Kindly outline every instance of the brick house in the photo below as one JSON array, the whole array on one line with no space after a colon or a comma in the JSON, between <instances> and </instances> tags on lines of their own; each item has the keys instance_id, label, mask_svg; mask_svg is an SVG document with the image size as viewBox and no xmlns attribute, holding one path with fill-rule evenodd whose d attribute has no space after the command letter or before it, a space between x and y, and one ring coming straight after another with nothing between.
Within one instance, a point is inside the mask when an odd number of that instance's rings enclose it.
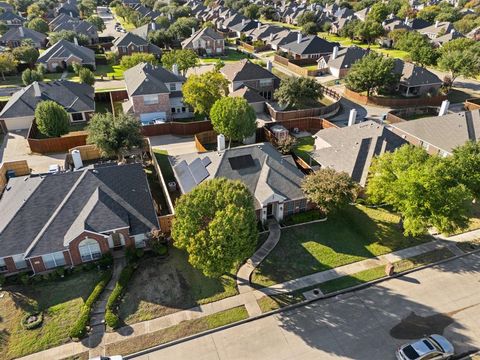
<instances>
[{"instance_id":1,"label":"brick house","mask_svg":"<svg viewBox=\"0 0 480 360\"><path fill-rule=\"evenodd\" d=\"M225 65L220 71L230 82L228 91L233 92L244 86L246 86L254 90L267 100L273 99L274 92L278 87L280 83L280 79L269 71L261 66L251 62L247 59L243 59L243 60Z\"/></svg>"},{"instance_id":2,"label":"brick house","mask_svg":"<svg viewBox=\"0 0 480 360\"><path fill-rule=\"evenodd\" d=\"M141 164L117 165L88 168L78 171L38 176L29 176L10 179L0 201L0 210L2 214L0 221L0 272L10 274L23 271L31 271L35 274L59 267L69 267L96 260L115 249L131 247L144 247L148 232L159 226L147 180Z\"/></svg>"},{"instance_id":3,"label":"brick house","mask_svg":"<svg viewBox=\"0 0 480 360\"><path fill-rule=\"evenodd\" d=\"M89 40L89 44L96 44L99 40L97 27L90 22L78 19L65 14L60 14L49 23L49 27L50 31L54 32L67 31L72 31L79 34L85 35Z\"/></svg>"},{"instance_id":4,"label":"brick house","mask_svg":"<svg viewBox=\"0 0 480 360\"><path fill-rule=\"evenodd\" d=\"M205 54L209 55L214 54L223 54L225 49L225 42L224 37L213 29L209 27L206 27L195 32L188 38L184 40L181 44L183 49L193 49L201 55Z\"/></svg>"},{"instance_id":5,"label":"brick house","mask_svg":"<svg viewBox=\"0 0 480 360\"><path fill-rule=\"evenodd\" d=\"M49 72L56 72L59 68L64 69L73 64L76 63L89 67L94 70L96 66L95 59L95 52L87 47L82 46L77 43L72 43L66 40L62 39L49 48L39 56L36 62L44 64Z\"/></svg>"},{"instance_id":6,"label":"brick house","mask_svg":"<svg viewBox=\"0 0 480 360\"><path fill-rule=\"evenodd\" d=\"M112 51L116 52L120 57L127 55L131 55L134 53L150 53L154 54L158 58L160 58L162 53L161 49L157 46L148 42L147 40L133 33L128 32L113 41Z\"/></svg>"},{"instance_id":7,"label":"brick house","mask_svg":"<svg viewBox=\"0 0 480 360\"><path fill-rule=\"evenodd\" d=\"M16 27L12 27L4 34L0 38L0 45L7 46L13 48L21 46L24 40L30 40L33 44L36 49L43 49L46 47L47 39L46 35L43 34L34 30L29 29L23 26Z\"/></svg>"},{"instance_id":8,"label":"brick house","mask_svg":"<svg viewBox=\"0 0 480 360\"><path fill-rule=\"evenodd\" d=\"M170 71L162 67L145 63L140 63L134 67L125 71L124 76L129 99L123 103L124 112L130 112L139 117L142 124L148 124L181 118L187 118L193 115L188 106L183 101L182 87L186 79L178 73L176 65L174 71Z\"/></svg>"}]
</instances>

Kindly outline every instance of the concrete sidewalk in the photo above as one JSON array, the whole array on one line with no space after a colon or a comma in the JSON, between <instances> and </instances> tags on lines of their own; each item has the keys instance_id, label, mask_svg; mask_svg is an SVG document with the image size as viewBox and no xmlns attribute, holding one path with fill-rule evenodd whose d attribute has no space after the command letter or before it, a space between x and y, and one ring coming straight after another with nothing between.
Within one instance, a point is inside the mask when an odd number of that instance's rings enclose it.
<instances>
[{"instance_id":1,"label":"concrete sidewalk","mask_svg":"<svg viewBox=\"0 0 480 360\"><path fill-rule=\"evenodd\" d=\"M480 229L471 232L447 238L438 236L436 240L410 248L404 249L377 257L368 259L325 271L320 272L262 289L246 292L208 304L200 305L190 309L181 311L162 317L138 323L120 329L112 333L105 333L103 339L103 346L130 338L146 334L175 325L185 321L199 318L225 310L244 305L251 317L261 314L256 300L266 295L270 295L298 290L340 277L396 261L419 255L437 249L454 247L456 242L469 241L480 238ZM21 358L25 360L35 360L60 359L82 353L91 349L81 344L89 344L88 338L80 343L70 343Z\"/></svg>"}]
</instances>

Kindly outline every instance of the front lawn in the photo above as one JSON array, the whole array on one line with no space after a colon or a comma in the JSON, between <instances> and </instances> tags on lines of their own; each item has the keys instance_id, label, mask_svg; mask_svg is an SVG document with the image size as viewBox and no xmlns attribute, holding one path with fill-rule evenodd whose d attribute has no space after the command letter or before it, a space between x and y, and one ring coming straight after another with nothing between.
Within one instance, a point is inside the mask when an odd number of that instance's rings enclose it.
<instances>
[{"instance_id":1,"label":"front lawn","mask_svg":"<svg viewBox=\"0 0 480 360\"><path fill-rule=\"evenodd\" d=\"M235 62L250 57L246 54L242 52L229 49L227 49L225 55L219 56L214 56L200 57L200 62L206 64L213 64L221 60L226 63Z\"/></svg>"},{"instance_id":2,"label":"front lawn","mask_svg":"<svg viewBox=\"0 0 480 360\"><path fill-rule=\"evenodd\" d=\"M287 281L317 272L326 270L419 244L431 240L428 236L413 238L403 236L399 224L399 216L383 209L376 209L359 205L350 206L342 212L329 218L326 222L314 223L283 230L279 244L261 264L255 271L252 277L252 283L260 288Z\"/></svg>"},{"instance_id":3,"label":"front lawn","mask_svg":"<svg viewBox=\"0 0 480 360\"><path fill-rule=\"evenodd\" d=\"M120 80L124 78L124 73L125 69L122 66L118 65L98 65L96 68L95 72L96 78L100 78L102 74L105 77L110 77L110 79L113 75L113 79L118 80Z\"/></svg>"},{"instance_id":4,"label":"front lawn","mask_svg":"<svg viewBox=\"0 0 480 360\"><path fill-rule=\"evenodd\" d=\"M102 272L96 271L80 271L63 279L23 286L12 286L6 287L0 300L0 359L12 359L43 350L69 342L69 333L76 320L84 302L102 276ZM22 318L27 312L44 309L43 323L39 328L32 330L24 330L21 324Z\"/></svg>"},{"instance_id":5,"label":"front lawn","mask_svg":"<svg viewBox=\"0 0 480 360\"><path fill-rule=\"evenodd\" d=\"M188 262L188 256L186 252L172 247L168 258L164 259L157 257L144 258L135 272L129 284L125 295L121 302L118 313L121 320L127 324L131 324L167 315L174 312L191 308L197 305L219 300L237 294L235 275L226 275L218 279L205 277L202 273L191 266Z\"/></svg>"}]
</instances>

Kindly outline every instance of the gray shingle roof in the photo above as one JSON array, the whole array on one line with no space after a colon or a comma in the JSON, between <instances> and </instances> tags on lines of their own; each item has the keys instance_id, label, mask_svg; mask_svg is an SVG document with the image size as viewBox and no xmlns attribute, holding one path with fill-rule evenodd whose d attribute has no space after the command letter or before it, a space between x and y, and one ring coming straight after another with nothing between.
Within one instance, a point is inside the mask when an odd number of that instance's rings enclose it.
<instances>
[{"instance_id":1,"label":"gray shingle roof","mask_svg":"<svg viewBox=\"0 0 480 360\"><path fill-rule=\"evenodd\" d=\"M162 50L157 46L148 42L147 40L131 32L128 32L117 38L112 42L115 47L123 46L127 47L131 44L134 44L136 46L148 46L148 53L161 54Z\"/></svg>"},{"instance_id":2,"label":"gray shingle roof","mask_svg":"<svg viewBox=\"0 0 480 360\"><path fill-rule=\"evenodd\" d=\"M182 162L186 162L189 165L198 158L202 159L209 158L211 163L205 167L209 174L203 181L214 178L223 177L244 182L256 199L256 208L262 208L261 204L265 204L271 197L280 198L286 200L303 199L304 195L300 187L304 175L296 166L291 156L283 156L269 143L261 143L228 149L221 153L213 152L186 154L170 158L175 175L182 191L188 192L190 188L187 184L182 181L182 177L179 172ZM245 155L250 155L253 160L253 166L236 170L233 169L229 159Z\"/></svg>"},{"instance_id":3,"label":"gray shingle roof","mask_svg":"<svg viewBox=\"0 0 480 360\"><path fill-rule=\"evenodd\" d=\"M0 221L0 257L24 253L29 249L29 256L36 256L64 250L72 239L84 230L95 231L107 231L126 225L130 227L130 234L139 234L148 232L153 227L159 227L146 177L141 164L132 164L121 166L107 166L75 172L70 172L25 179L25 177L11 179L8 185L10 188L0 201L0 210L12 208L11 198L19 199L13 211Z\"/></svg>"},{"instance_id":4,"label":"gray shingle roof","mask_svg":"<svg viewBox=\"0 0 480 360\"><path fill-rule=\"evenodd\" d=\"M309 36L303 36L299 44L296 40L282 46L282 48L288 49L290 51L295 54L303 55L312 54L323 54L332 52L334 47L340 44L336 42L330 42L315 35L311 35Z\"/></svg>"},{"instance_id":5,"label":"gray shingle roof","mask_svg":"<svg viewBox=\"0 0 480 360\"><path fill-rule=\"evenodd\" d=\"M241 97L245 99L248 103L254 103L265 102L265 98L264 98L259 94L255 91L244 85L238 89L228 94L228 96L233 97Z\"/></svg>"},{"instance_id":6,"label":"gray shingle roof","mask_svg":"<svg viewBox=\"0 0 480 360\"><path fill-rule=\"evenodd\" d=\"M331 54L329 57L328 63L327 63L329 67L341 69L344 68L350 68L356 62L365 56L369 51L365 49L355 46L344 48L338 51L338 56L334 59L331 58Z\"/></svg>"},{"instance_id":7,"label":"gray shingle roof","mask_svg":"<svg viewBox=\"0 0 480 360\"><path fill-rule=\"evenodd\" d=\"M46 41L46 35L43 34L34 30L29 29L23 26L19 26L17 27L13 27L8 30L4 35L0 37L0 42L17 41L21 41L25 39L30 39L34 41L34 42L43 43Z\"/></svg>"},{"instance_id":8,"label":"gray shingle roof","mask_svg":"<svg viewBox=\"0 0 480 360\"><path fill-rule=\"evenodd\" d=\"M352 178L363 186L366 182L369 168L373 157L381 154L387 151L392 151L406 142L400 137L391 132L387 128L372 121L367 121L362 123L347 127L341 128L328 128L317 132L315 141L316 149L313 153L313 158L323 167L330 167L338 171L343 171L348 173Z\"/></svg>"},{"instance_id":9,"label":"gray shingle roof","mask_svg":"<svg viewBox=\"0 0 480 360\"><path fill-rule=\"evenodd\" d=\"M416 86L434 84L442 84L443 82L439 77L430 71L426 68L415 65L415 64L398 59L395 59L394 72L397 74L401 74L400 83L409 86Z\"/></svg>"},{"instance_id":10,"label":"gray shingle roof","mask_svg":"<svg viewBox=\"0 0 480 360\"><path fill-rule=\"evenodd\" d=\"M204 28L197 31L188 38L184 40L181 44L183 48L190 47L188 46L194 42L194 41L204 37L209 38L215 40L222 40L225 38L224 37L213 29L209 27Z\"/></svg>"},{"instance_id":11,"label":"gray shingle roof","mask_svg":"<svg viewBox=\"0 0 480 360\"><path fill-rule=\"evenodd\" d=\"M62 80L43 83L34 83L29 85L14 93L3 109L0 113L0 118L6 119L11 118L29 116L33 116L37 103L46 100L53 100L65 108L67 112L73 113L80 112L94 111L95 107L94 96L94 91L93 87L86 84L83 84ZM38 84L41 94L40 98L35 96L35 88Z\"/></svg>"},{"instance_id":12,"label":"gray shingle roof","mask_svg":"<svg viewBox=\"0 0 480 360\"><path fill-rule=\"evenodd\" d=\"M463 145L469 140L480 141L480 110L476 110L450 114L442 116L430 117L393 124L391 126L398 129L438 148L450 153L456 147Z\"/></svg>"},{"instance_id":13,"label":"gray shingle roof","mask_svg":"<svg viewBox=\"0 0 480 360\"><path fill-rule=\"evenodd\" d=\"M275 75L266 69L259 65L250 62L247 58L239 61L227 64L220 70L223 75L230 81L241 81L261 79L278 79Z\"/></svg>"},{"instance_id":14,"label":"gray shingle roof","mask_svg":"<svg viewBox=\"0 0 480 360\"><path fill-rule=\"evenodd\" d=\"M170 89L164 84L183 82L186 80L183 76L177 75L170 71L160 66L147 63L141 63L124 72L124 78L129 96L143 95L165 93L170 93Z\"/></svg>"},{"instance_id":15,"label":"gray shingle roof","mask_svg":"<svg viewBox=\"0 0 480 360\"><path fill-rule=\"evenodd\" d=\"M81 45L77 45L66 40L62 39L49 48L44 52L40 56L36 62L43 63L47 63L51 59L67 59L71 56L74 56L80 58L84 64L95 64L95 55L94 51Z\"/></svg>"},{"instance_id":16,"label":"gray shingle roof","mask_svg":"<svg viewBox=\"0 0 480 360\"><path fill-rule=\"evenodd\" d=\"M6 11L2 13L0 13L0 21L11 21L15 19L24 22L25 20L25 19L18 15L10 11Z\"/></svg>"}]
</instances>

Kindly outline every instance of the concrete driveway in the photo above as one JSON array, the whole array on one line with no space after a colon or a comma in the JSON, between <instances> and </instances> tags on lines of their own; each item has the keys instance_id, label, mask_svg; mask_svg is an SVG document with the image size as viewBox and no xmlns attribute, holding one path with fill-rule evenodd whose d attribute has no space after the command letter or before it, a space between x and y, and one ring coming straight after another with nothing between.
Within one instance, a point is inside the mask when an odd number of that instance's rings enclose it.
<instances>
[{"instance_id":1,"label":"concrete driveway","mask_svg":"<svg viewBox=\"0 0 480 360\"><path fill-rule=\"evenodd\" d=\"M167 150L168 154L173 156L192 153L197 152L193 136L186 136L164 135L154 136L149 138L152 146L155 149Z\"/></svg>"},{"instance_id":2,"label":"concrete driveway","mask_svg":"<svg viewBox=\"0 0 480 360\"><path fill-rule=\"evenodd\" d=\"M27 130L16 132L9 132L5 138L0 150L0 162L5 162L23 160L27 160L28 163L33 173L42 173L47 172L50 165L57 164L63 168L66 153L51 154L47 155L33 154L31 152L26 138L27 134Z\"/></svg>"},{"instance_id":3,"label":"concrete driveway","mask_svg":"<svg viewBox=\"0 0 480 360\"><path fill-rule=\"evenodd\" d=\"M314 360L344 359L367 360L394 360L394 352L398 346L427 334L437 333L445 336L454 343L457 354L480 347L480 255L469 256L385 282L366 289L318 302L238 326L142 356L136 359L149 360L174 359L179 360L195 358L204 360L223 359L234 360L238 359L281 360L291 359Z\"/></svg>"}]
</instances>

